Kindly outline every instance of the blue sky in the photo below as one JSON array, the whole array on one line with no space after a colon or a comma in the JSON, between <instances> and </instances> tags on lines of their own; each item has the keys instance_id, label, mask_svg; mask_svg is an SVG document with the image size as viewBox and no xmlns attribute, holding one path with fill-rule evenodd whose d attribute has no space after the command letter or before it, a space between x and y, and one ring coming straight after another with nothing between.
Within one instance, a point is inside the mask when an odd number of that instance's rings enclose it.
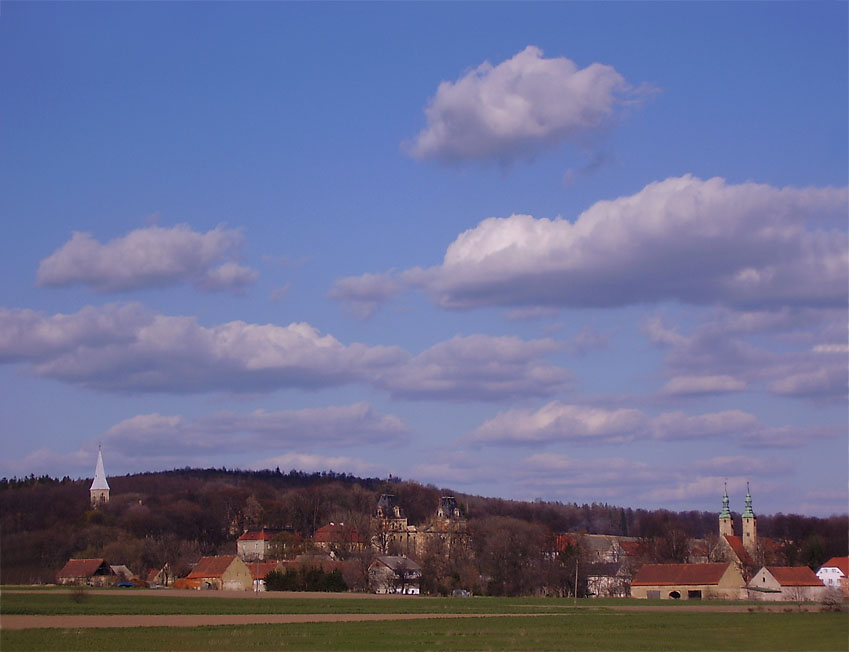
<instances>
[{"instance_id":1,"label":"blue sky","mask_svg":"<svg viewBox=\"0 0 849 652\"><path fill-rule=\"evenodd\" d=\"M0 208L5 236L0 242L0 415L4 452L0 474L91 475L100 441L109 475L190 466L324 470L401 477L486 495L681 509L718 509L724 480L739 504L749 480L759 512L835 513L847 510L847 5L843 3L212 3L11 3L0 12Z\"/></svg>"}]
</instances>

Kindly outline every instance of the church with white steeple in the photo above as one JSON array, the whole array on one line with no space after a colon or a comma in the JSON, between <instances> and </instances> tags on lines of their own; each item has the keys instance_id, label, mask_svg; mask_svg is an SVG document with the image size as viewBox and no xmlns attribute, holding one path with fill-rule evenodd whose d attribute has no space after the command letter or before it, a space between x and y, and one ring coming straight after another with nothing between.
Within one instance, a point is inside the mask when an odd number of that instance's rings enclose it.
<instances>
[{"instance_id":1,"label":"church with white steeple","mask_svg":"<svg viewBox=\"0 0 849 652\"><path fill-rule=\"evenodd\" d=\"M103 462L101 449L99 445L95 474L90 489L90 499L92 508L96 508L104 504L108 503L110 488L106 478Z\"/></svg>"}]
</instances>

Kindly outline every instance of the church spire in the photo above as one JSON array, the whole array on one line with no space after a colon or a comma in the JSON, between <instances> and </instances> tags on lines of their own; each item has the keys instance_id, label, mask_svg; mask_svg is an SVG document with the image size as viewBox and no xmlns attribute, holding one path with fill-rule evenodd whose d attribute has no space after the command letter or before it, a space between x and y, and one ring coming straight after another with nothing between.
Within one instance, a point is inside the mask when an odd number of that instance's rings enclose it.
<instances>
[{"instance_id":1,"label":"church spire","mask_svg":"<svg viewBox=\"0 0 849 652\"><path fill-rule=\"evenodd\" d=\"M745 500L745 509L742 515L743 533L743 545L752 557L754 558L758 550L757 520L752 508L752 498L747 481L747 492Z\"/></svg>"},{"instance_id":2,"label":"church spire","mask_svg":"<svg viewBox=\"0 0 849 652\"><path fill-rule=\"evenodd\" d=\"M722 503L723 505L722 510L719 516L719 533L720 537L729 536L733 536L733 520L730 508L730 503L727 491L727 482L726 480Z\"/></svg>"},{"instance_id":3,"label":"church spire","mask_svg":"<svg viewBox=\"0 0 849 652\"><path fill-rule=\"evenodd\" d=\"M723 505L722 510L720 514L720 518L732 518L730 510L730 501L727 492L727 482L725 482L724 495L723 494L722 505Z\"/></svg>"},{"instance_id":4,"label":"church spire","mask_svg":"<svg viewBox=\"0 0 849 652\"><path fill-rule=\"evenodd\" d=\"M109 501L109 494L110 488L106 476L103 463L101 446L99 445L96 467L94 478L90 488L90 498L92 507L96 507Z\"/></svg>"},{"instance_id":5,"label":"church spire","mask_svg":"<svg viewBox=\"0 0 849 652\"><path fill-rule=\"evenodd\" d=\"M743 514L743 518L755 518L755 515L752 509L752 499L749 488L749 484L747 481L747 493L745 499L745 510Z\"/></svg>"}]
</instances>

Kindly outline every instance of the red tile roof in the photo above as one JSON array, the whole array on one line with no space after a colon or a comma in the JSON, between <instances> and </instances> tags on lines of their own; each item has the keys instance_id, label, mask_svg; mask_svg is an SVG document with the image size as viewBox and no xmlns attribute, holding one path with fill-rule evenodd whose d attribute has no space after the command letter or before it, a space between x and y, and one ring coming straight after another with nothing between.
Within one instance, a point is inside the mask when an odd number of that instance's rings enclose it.
<instances>
[{"instance_id":1,"label":"red tile roof","mask_svg":"<svg viewBox=\"0 0 849 652\"><path fill-rule=\"evenodd\" d=\"M637 557L641 556L647 552L645 542L641 541L620 541L619 545L622 551L626 556Z\"/></svg>"},{"instance_id":2,"label":"red tile roof","mask_svg":"<svg viewBox=\"0 0 849 652\"><path fill-rule=\"evenodd\" d=\"M260 579L264 579L266 575L278 568L278 562L273 561L271 562L245 562L249 569L254 580Z\"/></svg>"},{"instance_id":3,"label":"red tile roof","mask_svg":"<svg viewBox=\"0 0 849 652\"><path fill-rule=\"evenodd\" d=\"M754 563L745 547L741 536L726 535L724 537L741 563L745 565L753 565Z\"/></svg>"},{"instance_id":4,"label":"red tile roof","mask_svg":"<svg viewBox=\"0 0 849 652\"><path fill-rule=\"evenodd\" d=\"M237 539L238 541L259 540L270 540L280 532L280 530L272 530L263 528L259 530L247 530Z\"/></svg>"},{"instance_id":5,"label":"red tile roof","mask_svg":"<svg viewBox=\"0 0 849 652\"><path fill-rule=\"evenodd\" d=\"M313 537L314 542L319 543L334 543L339 544L356 543L361 544L365 543L365 539L352 527L341 524L337 524L331 523L316 530Z\"/></svg>"},{"instance_id":6,"label":"red tile roof","mask_svg":"<svg viewBox=\"0 0 849 652\"><path fill-rule=\"evenodd\" d=\"M102 557L95 559L70 559L58 573L56 578L76 578L89 577L93 575L104 565L106 574L114 574L111 568Z\"/></svg>"},{"instance_id":7,"label":"red tile roof","mask_svg":"<svg viewBox=\"0 0 849 652\"><path fill-rule=\"evenodd\" d=\"M646 564L642 566L632 581L632 586L701 585L717 585L729 566L729 563L709 563L707 564Z\"/></svg>"},{"instance_id":8,"label":"red tile roof","mask_svg":"<svg viewBox=\"0 0 849 652\"><path fill-rule=\"evenodd\" d=\"M822 582L809 567L785 567L767 566L766 568L773 577L784 587L795 586L823 586Z\"/></svg>"},{"instance_id":9,"label":"red tile roof","mask_svg":"<svg viewBox=\"0 0 849 652\"><path fill-rule=\"evenodd\" d=\"M189 579L215 577L220 577L235 560L237 556L231 556L203 557L187 577Z\"/></svg>"},{"instance_id":10,"label":"red tile roof","mask_svg":"<svg viewBox=\"0 0 849 652\"><path fill-rule=\"evenodd\" d=\"M844 576L849 577L849 557L833 557L827 561L822 567L835 567L841 570Z\"/></svg>"}]
</instances>

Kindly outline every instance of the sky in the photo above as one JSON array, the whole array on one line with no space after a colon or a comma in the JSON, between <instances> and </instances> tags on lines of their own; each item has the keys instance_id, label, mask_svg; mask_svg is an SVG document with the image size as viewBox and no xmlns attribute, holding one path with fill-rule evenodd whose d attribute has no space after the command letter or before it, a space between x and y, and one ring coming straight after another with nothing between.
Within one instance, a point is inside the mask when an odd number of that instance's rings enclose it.
<instances>
[{"instance_id":1,"label":"sky","mask_svg":"<svg viewBox=\"0 0 849 652\"><path fill-rule=\"evenodd\" d=\"M324 471L402 478L479 495L680 510L719 510L726 482L733 510L741 511L748 481L756 512L828 515L849 510L847 467L848 96L847 3L2 3L0 10L0 386L1 475L92 476L100 444L108 475L191 467Z\"/></svg>"}]
</instances>

